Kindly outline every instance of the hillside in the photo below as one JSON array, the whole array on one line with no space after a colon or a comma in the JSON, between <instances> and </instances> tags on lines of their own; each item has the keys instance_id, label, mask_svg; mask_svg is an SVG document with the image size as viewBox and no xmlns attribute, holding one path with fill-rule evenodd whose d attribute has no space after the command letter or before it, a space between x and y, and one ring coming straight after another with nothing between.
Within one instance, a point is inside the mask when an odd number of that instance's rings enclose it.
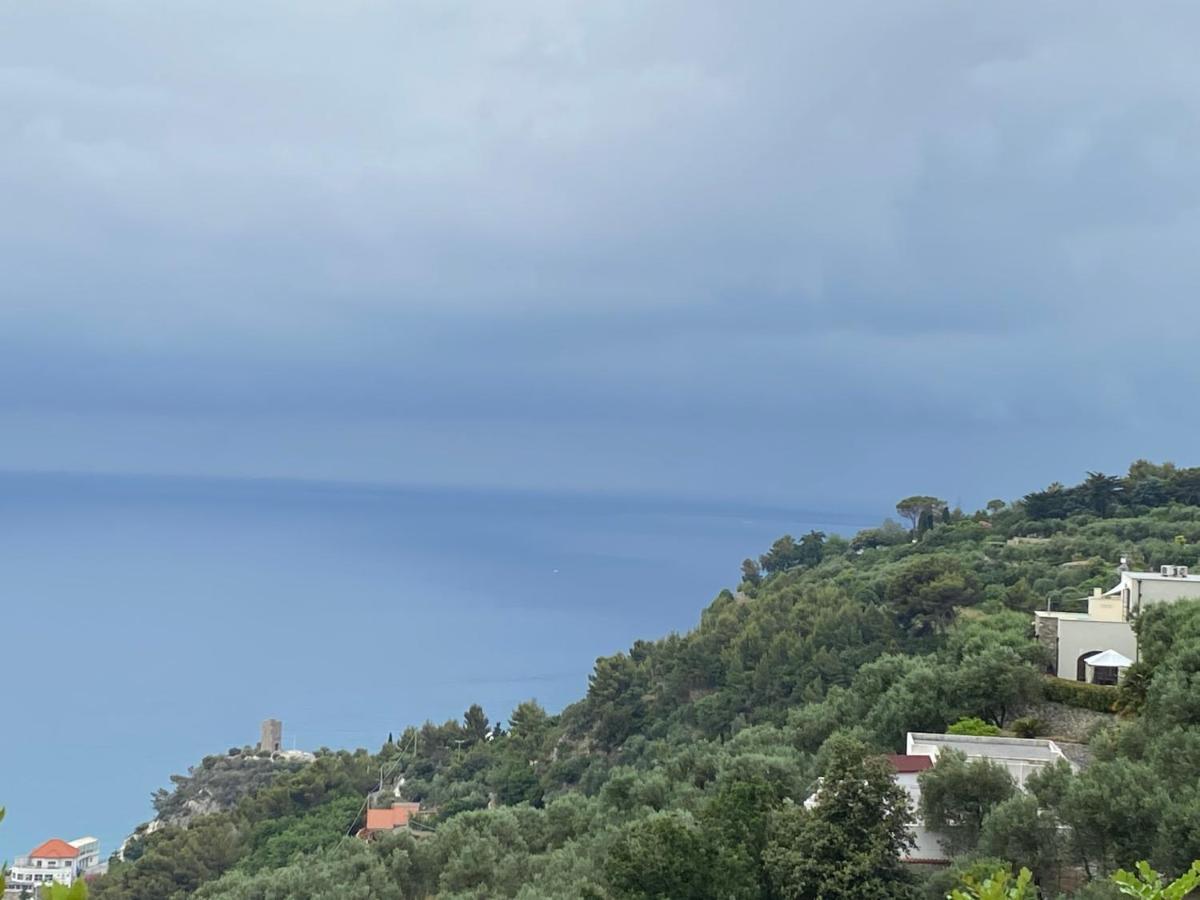
<instances>
[{"instance_id":1,"label":"hillside","mask_svg":"<svg viewBox=\"0 0 1200 900\"><path fill-rule=\"evenodd\" d=\"M927 496L908 498L897 507L909 524L885 523L850 540L818 534L781 538L758 560L744 562L737 589L722 591L702 613L698 627L596 661L586 697L554 716L528 700L495 725L475 706L458 721L411 728L375 752L321 752L315 762L223 796L221 811L167 825L137 841L135 852L93 888L99 900L346 898L781 897L941 897L959 872L981 858L1031 867L1046 896L1108 897L1098 877L1142 858L1176 874L1200 854L1200 603L1151 608L1138 623L1143 655L1121 689L1059 687L1047 696L1044 649L1032 639L1031 611L1051 603L1063 610L1095 588L1111 588L1122 557L1134 568L1200 563L1200 471L1138 461L1123 478L1091 474L1077 487L1056 486L967 515ZM875 754L902 751L906 731L940 731L967 717L1009 729L1089 742L1082 772L1056 771L1030 793L975 798L971 783L956 789L979 813L973 828L956 824L957 867L928 877L896 863L894 824L905 817ZM380 766L388 773L388 797L420 802L425 810L413 828L366 842L345 837L362 824L362 800L378 783ZM846 785L849 807L837 816L799 806L821 777L831 797ZM186 809L188 781L156 800L160 810ZM1090 718L1068 713L1091 706Z\"/></svg>"}]
</instances>

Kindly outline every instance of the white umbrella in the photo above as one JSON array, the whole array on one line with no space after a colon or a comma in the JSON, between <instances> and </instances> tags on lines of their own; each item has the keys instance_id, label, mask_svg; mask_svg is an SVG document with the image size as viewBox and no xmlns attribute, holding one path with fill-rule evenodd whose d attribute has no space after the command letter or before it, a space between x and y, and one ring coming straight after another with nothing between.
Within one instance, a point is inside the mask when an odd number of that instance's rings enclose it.
<instances>
[{"instance_id":1,"label":"white umbrella","mask_svg":"<svg viewBox=\"0 0 1200 900\"><path fill-rule=\"evenodd\" d=\"M1103 667L1126 668L1132 665L1133 661L1117 651L1109 649L1089 657L1085 661L1086 665L1090 667Z\"/></svg>"}]
</instances>

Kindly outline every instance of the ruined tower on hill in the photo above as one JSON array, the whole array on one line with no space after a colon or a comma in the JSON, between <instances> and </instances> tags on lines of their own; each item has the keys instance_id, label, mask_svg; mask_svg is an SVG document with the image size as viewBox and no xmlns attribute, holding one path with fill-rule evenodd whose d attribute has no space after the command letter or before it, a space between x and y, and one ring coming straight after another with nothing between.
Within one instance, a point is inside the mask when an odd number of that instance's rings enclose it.
<instances>
[{"instance_id":1,"label":"ruined tower on hill","mask_svg":"<svg viewBox=\"0 0 1200 900\"><path fill-rule=\"evenodd\" d=\"M283 726L280 720L270 718L262 721L259 751L274 752L282 751L282 734Z\"/></svg>"}]
</instances>

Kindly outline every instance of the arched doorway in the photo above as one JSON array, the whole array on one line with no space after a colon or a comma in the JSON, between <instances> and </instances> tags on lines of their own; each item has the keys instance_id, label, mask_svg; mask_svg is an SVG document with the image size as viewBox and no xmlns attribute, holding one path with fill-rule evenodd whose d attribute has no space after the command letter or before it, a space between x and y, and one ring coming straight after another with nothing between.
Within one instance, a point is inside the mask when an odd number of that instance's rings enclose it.
<instances>
[{"instance_id":1,"label":"arched doorway","mask_svg":"<svg viewBox=\"0 0 1200 900\"><path fill-rule=\"evenodd\" d=\"M1077 660L1077 681L1086 682L1087 677L1086 660L1096 655L1103 651L1097 650L1092 650L1080 655Z\"/></svg>"}]
</instances>

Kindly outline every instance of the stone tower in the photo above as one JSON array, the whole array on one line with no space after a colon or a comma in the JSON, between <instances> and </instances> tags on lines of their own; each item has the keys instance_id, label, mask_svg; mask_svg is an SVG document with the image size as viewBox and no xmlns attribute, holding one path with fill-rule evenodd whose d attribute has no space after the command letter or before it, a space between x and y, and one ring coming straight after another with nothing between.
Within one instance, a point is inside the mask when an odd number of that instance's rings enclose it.
<instances>
[{"instance_id":1,"label":"stone tower","mask_svg":"<svg viewBox=\"0 0 1200 900\"><path fill-rule=\"evenodd\" d=\"M261 727L261 735L259 745L259 751L274 752L282 750L282 721L271 718L263 721Z\"/></svg>"}]
</instances>

